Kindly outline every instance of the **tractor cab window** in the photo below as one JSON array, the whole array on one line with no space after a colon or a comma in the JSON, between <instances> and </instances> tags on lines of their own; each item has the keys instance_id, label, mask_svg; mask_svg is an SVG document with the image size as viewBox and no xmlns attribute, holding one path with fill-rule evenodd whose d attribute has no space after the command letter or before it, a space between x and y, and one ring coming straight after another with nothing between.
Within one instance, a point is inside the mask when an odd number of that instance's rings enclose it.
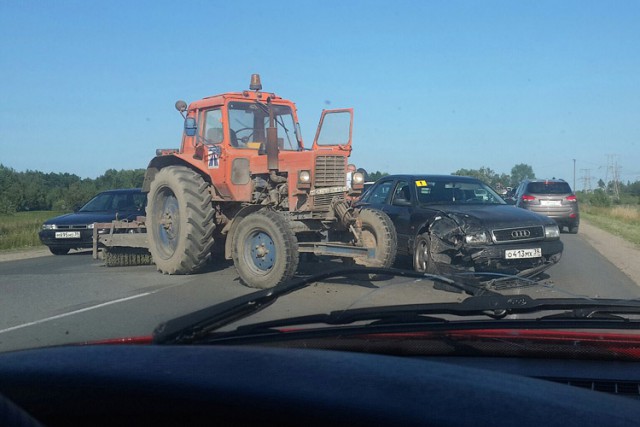
<instances>
[{"instance_id":1,"label":"tractor cab window","mask_svg":"<svg viewBox=\"0 0 640 427\"><path fill-rule=\"evenodd\" d=\"M206 144L218 144L222 142L224 138L223 135L222 114L220 109L213 109L205 112L204 138Z\"/></svg>"},{"instance_id":2,"label":"tractor cab window","mask_svg":"<svg viewBox=\"0 0 640 427\"><path fill-rule=\"evenodd\" d=\"M265 104L238 102L229 103L228 113L229 117L230 141L232 146L240 148L259 149L261 144L266 142L266 135L269 124L269 115L268 108ZM278 143L280 150L291 150L295 151L299 150L300 145L297 137L296 128L290 106L272 105L274 112L274 119L277 130L278 138Z\"/></svg>"}]
</instances>

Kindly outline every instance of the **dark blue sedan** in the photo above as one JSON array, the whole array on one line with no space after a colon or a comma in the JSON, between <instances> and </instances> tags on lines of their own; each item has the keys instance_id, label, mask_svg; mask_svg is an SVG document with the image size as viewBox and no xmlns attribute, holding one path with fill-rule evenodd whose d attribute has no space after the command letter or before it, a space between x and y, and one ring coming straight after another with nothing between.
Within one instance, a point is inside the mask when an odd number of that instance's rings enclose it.
<instances>
[{"instance_id":1,"label":"dark blue sedan","mask_svg":"<svg viewBox=\"0 0 640 427\"><path fill-rule=\"evenodd\" d=\"M414 269L420 272L437 273L464 271L516 274L525 277L533 277L560 261L563 249L558 225L548 217L508 205L494 190L479 180L469 177L442 175L391 175L378 180L360 199L359 204L384 211L394 223L398 240L398 254L412 257Z\"/></svg>"},{"instance_id":2,"label":"dark blue sedan","mask_svg":"<svg viewBox=\"0 0 640 427\"><path fill-rule=\"evenodd\" d=\"M110 222L114 220L133 220L138 216L145 216L146 200L146 194L139 189L121 189L105 191L97 195L81 208L75 212L52 218L45 221L39 234L41 242L48 247L54 255L66 255L71 249L92 248L94 222Z\"/></svg>"}]
</instances>

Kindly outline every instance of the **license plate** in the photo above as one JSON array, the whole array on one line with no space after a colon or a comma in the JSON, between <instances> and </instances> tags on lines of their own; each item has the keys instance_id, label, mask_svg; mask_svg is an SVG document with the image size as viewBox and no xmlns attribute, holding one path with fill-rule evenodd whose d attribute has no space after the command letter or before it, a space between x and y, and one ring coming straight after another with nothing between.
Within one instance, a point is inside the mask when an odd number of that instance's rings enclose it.
<instances>
[{"instance_id":1,"label":"license plate","mask_svg":"<svg viewBox=\"0 0 640 427\"><path fill-rule=\"evenodd\" d=\"M534 258L542 257L541 248L532 248L530 249L519 249L505 250L505 259L517 259Z\"/></svg>"},{"instance_id":2,"label":"license plate","mask_svg":"<svg viewBox=\"0 0 640 427\"><path fill-rule=\"evenodd\" d=\"M561 206L561 201L557 200L541 200L540 202L542 206Z\"/></svg>"},{"instance_id":3,"label":"license plate","mask_svg":"<svg viewBox=\"0 0 640 427\"><path fill-rule=\"evenodd\" d=\"M310 195L319 195L335 193L339 193L346 192L349 188L345 186L341 186L339 187L320 188L316 189L310 190Z\"/></svg>"},{"instance_id":4,"label":"license plate","mask_svg":"<svg viewBox=\"0 0 640 427\"><path fill-rule=\"evenodd\" d=\"M76 238L80 238L80 231L66 231L64 232L55 232L55 238L57 239Z\"/></svg>"}]
</instances>

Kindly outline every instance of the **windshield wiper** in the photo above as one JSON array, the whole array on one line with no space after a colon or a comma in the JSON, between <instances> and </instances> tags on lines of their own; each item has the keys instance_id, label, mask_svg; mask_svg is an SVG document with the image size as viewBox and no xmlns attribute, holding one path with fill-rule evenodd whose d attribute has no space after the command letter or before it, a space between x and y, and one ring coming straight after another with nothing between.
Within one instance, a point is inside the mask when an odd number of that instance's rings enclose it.
<instances>
[{"instance_id":1,"label":"windshield wiper","mask_svg":"<svg viewBox=\"0 0 640 427\"><path fill-rule=\"evenodd\" d=\"M470 297L461 302L420 304L396 306L372 307L335 311L326 313L295 317L239 326L233 330L211 334L206 342L226 342L230 339L241 338L255 338L260 336L291 334L291 327L307 325L323 325L327 327L353 325L361 334L365 328L367 333L373 333L373 328L397 326L402 325L405 331L410 326L428 326L432 328L440 328L444 325L448 327L459 327L451 318L447 319L443 315L480 317L487 316L503 326L503 322L517 322L520 327L532 327L531 322L534 322L534 327L557 327L576 328L608 326L612 320L616 322L615 328L639 329L638 321L634 321L619 314L640 315L640 305L637 301L615 300L592 300L580 298L570 298L534 299L526 295L508 296L497 294ZM509 315L559 310L568 310L560 313L533 318L503 320ZM307 333L324 329L299 328L296 332ZM483 322L465 326L487 328L487 324ZM342 328L340 334L348 333ZM585 325L585 320L592 321Z\"/></svg>"},{"instance_id":2,"label":"windshield wiper","mask_svg":"<svg viewBox=\"0 0 640 427\"><path fill-rule=\"evenodd\" d=\"M411 271L383 268L347 268L319 274L248 294L171 320L161 324L154 330L153 337L154 343L160 344L192 342L203 336L224 326L258 312L268 307L281 297L327 279L337 277L348 277L364 273L369 274L407 277L431 280L434 284L433 288L448 291L464 292L469 295L501 295L478 284L477 279L473 278L467 278L456 280L444 276L418 273Z\"/></svg>"}]
</instances>

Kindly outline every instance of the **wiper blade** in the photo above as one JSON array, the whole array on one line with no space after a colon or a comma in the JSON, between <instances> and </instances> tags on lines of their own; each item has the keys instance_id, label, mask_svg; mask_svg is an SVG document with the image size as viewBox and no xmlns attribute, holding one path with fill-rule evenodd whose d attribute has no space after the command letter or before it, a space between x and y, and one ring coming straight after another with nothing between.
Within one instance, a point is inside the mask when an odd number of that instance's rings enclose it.
<instances>
[{"instance_id":1,"label":"wiper blade","mask_svg":"<svg viewBox=\"0 0 640 427\"><path fill-rule=\"evenodd\" d=\"M159 344L192 342L205 335L217 329L265 309L281 297L320 281L335 277L347 277L358 274L371 274L409 277L432 280L435 284L434 288L439 290L438 283L446 290L451 289L473 295L493 294L500 295L482 287L475 283L475 279L458 281L444 276L418 273L417 272L385 268L347 268L323 273L255 292L170 320L159 325L153 332L153 342Z\"/></svg>"},{"instance_id":2,"label":"wiper blade","mask_svg":"<svg viewBox=\"0 0 640 427\"><path fill-rule=\"evenodd\" d=\"M628 318L623 317L618 314L640 314L640 305L637 301L616 300L592 300L581 298L560 298L534 299L526 295L509 296L493 294L470 297L460 302L417 304L362 308L336 311L326 313L295 317L240 326L232 331L221 334L224 338L269 332L275 332L284 327L319 324L331 326L349 325L358 322L368 322L361 327L385 325L412 324L442 324L452 321L438 316L449 315L462 317L469 316L485 316L495 320L504 319L507 315L532 313L547 311L569 310L562 313L529 319L533 322L563 320L605 320L629 322Z\"/></svg>"}]
</instances>

